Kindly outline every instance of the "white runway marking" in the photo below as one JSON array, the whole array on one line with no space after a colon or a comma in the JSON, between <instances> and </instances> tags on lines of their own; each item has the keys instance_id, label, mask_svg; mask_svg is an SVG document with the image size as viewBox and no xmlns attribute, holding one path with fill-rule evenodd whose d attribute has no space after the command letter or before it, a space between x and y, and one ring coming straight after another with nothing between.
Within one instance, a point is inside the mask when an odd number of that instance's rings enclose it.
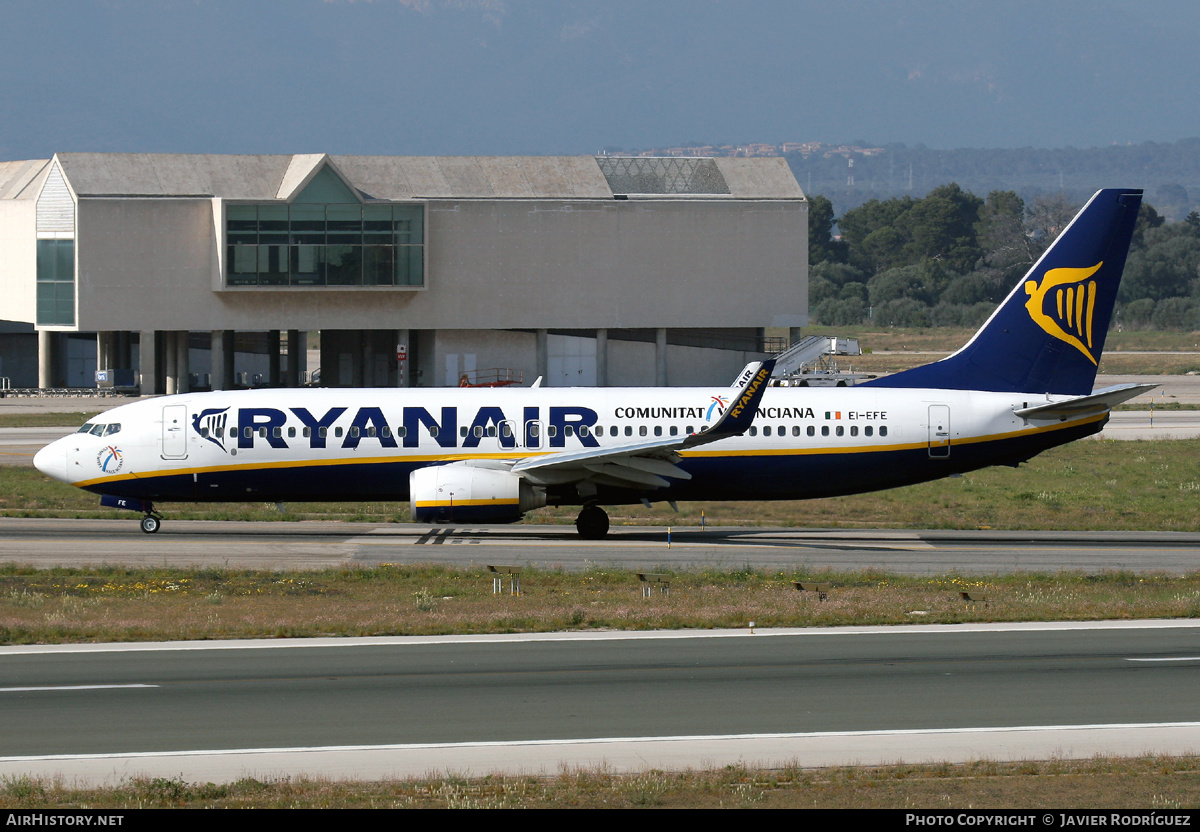
<instances>
[{"instance_id":1,"label":"white runway marking","mask_svg":"<svg viewBox=\"0 0 1200 832\"><path fill-rule=\"evenodd\" d=\"M0 693L25 692L67 691L120 689L156 688L160 685L148 684L104 684L102 685L72 685L29 687L0 687Z\"/></svg>"}]
</instances>

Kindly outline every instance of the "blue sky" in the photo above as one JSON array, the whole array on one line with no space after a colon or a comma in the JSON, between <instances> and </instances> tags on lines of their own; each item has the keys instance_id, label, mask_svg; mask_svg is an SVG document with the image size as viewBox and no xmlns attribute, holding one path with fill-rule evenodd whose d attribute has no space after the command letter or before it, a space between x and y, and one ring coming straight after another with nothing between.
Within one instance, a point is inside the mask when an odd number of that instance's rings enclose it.
<instances>
[{"instance_id":1,"label":"blue sky","mask_svg":"<svg viewBox=\"0 0 1200 832\"><path fill-rule=\"evenodd\" d=\"M1084 147L1200 136L1200 67L1194 42L1200 27L1200 3L1165 0L1118 2L847 0L843 2L680 0L356 0L0 0L7 38L0 56L0 159L45 157L57 151L245 153L313 152L414 155L592 153L609 146L630 149L680 144L806 141L926 144L931 147Z\"/></svg>"}]
</instances>

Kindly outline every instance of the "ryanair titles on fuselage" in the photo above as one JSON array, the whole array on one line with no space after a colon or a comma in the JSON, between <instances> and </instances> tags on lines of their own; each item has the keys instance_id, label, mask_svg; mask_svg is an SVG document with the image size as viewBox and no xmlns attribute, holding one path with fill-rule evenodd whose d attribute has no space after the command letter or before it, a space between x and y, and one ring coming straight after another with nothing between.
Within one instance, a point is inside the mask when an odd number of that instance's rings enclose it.
<instances>
[{"instance_id":1,"label":"ryanair titles on fuselage","mask_svg":"<svg viewBox=\"0 0 1200 832\"><path fill-rule=\"evenodd\" d=\"M358 407L347 425L345 418L351 409L335 406L317 414L304 407L274 408L269 407L209 408L191 416L194 431L227 453L255 447L257 441L279 450L299 445L319 450L332 445L346 449L357 449L364 439L386 448L417 448L425 435L444 448L477 448L485 436L497 439L501 448L516 448L520 437L525 448L566 448L568 436L576 439L585 447L600 447L592 429L601 421L600 415L591 408L577 406L521 407L519 423L499 407L479 407L467 422L455 406L429 409L417 406L402 407L399 425L389 421L379 406ZM620 406L612 414L617 421L670 419L710 421L710 407ZM814 419L812 407L761 407L755 415L768 419ZM285 428L289 425L302 428L301 435L287 435ZM334 432L335 423L346 430Z\"/></svg>"}]
</instances>

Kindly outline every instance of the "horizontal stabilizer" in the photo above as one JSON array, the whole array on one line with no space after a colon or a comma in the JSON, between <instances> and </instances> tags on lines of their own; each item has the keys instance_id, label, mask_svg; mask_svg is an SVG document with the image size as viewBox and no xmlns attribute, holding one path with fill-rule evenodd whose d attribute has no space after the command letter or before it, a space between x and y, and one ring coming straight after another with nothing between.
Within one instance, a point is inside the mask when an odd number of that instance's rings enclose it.
<instances>
[{"instance_id":1,"label":"horizontal stabilizer","mask_svg":"<svg viewBox=\"0 0 1200 832\"><path fill-rule=\"evenodd\" d=\"M1109 409L1157 387L1157 384L1136 384L1132 383L1113 386L1096 392L1090 395L1018 409L1014 411L1015 415L1028 419L1034 418L1041 419L1058 418L1062 419L1084 415L1089 412L1101 412Z\"/></svg>"}]
</instances>

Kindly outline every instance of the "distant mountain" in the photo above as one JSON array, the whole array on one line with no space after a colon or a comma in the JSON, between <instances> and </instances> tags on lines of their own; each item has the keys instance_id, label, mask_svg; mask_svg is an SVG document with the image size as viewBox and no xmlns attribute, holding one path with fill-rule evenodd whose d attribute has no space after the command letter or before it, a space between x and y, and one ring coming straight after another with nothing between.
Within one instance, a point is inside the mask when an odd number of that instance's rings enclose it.
<instances>
[{"instance_id":1,"label":"distant mountain","mask_svg":"<svg viewBox=\"0 0 1200 832\"><path fill-rule=\"evenodd\" d=\"M826 195L833 203L837 217L868 200L907 195L920 198L937 186L953 182L983 198L993 190L1014 190L1028 202L1041 194L1063 192L1072 200L1080 203L1102 187L1138 187L1146 190L1146 200L1170 220L1177 221L1200 207L1200 138L1189 138L1170 143L1151 142L1084 149L1075 148L1041 149L1036 148L932 150L923 146L886 145L881 152L865 147L864 152L820 153L789 152L784 154L805 193Z\"/></svg>"}]
</instances>

